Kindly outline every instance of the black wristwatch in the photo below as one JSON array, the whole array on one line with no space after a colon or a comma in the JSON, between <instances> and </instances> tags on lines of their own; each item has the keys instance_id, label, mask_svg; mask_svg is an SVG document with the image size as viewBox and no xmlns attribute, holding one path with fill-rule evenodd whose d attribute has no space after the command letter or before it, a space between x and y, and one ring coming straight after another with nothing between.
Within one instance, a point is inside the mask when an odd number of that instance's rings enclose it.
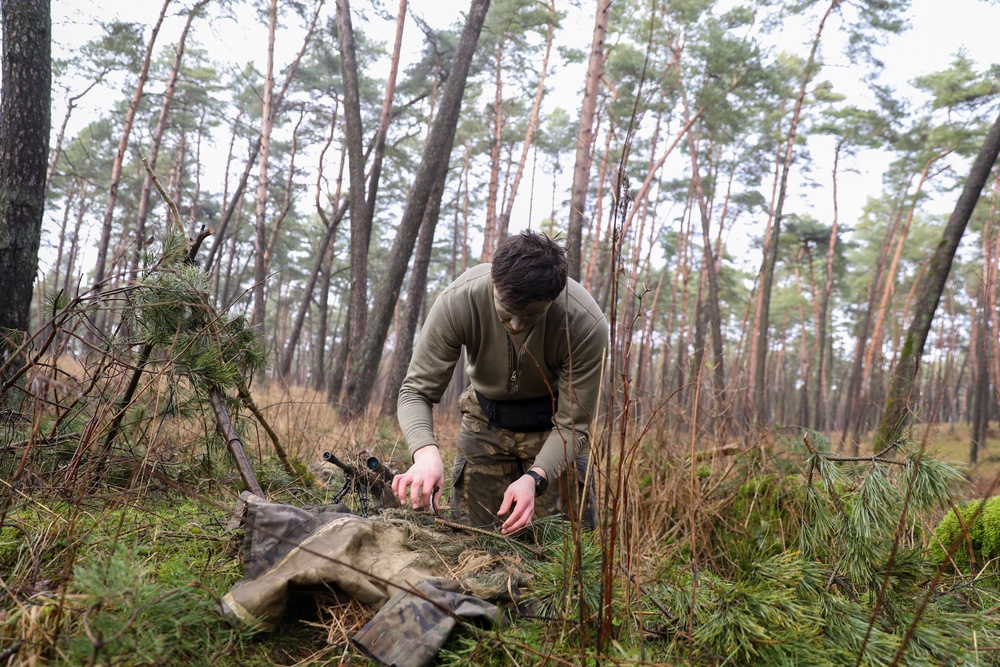
<instances>
[{"instance_id":1,"label":"black wristwatch","mask_svg":"<svg viewBox=\"0 0 1000 667\"><path fill-rule=\"evenodd\" d=\"M533 478L535 482L535 493L536 497L543 495L547 489L548 485L548 479L534 470L528 470L525 474Z\"/></svg>"}]
</instances>

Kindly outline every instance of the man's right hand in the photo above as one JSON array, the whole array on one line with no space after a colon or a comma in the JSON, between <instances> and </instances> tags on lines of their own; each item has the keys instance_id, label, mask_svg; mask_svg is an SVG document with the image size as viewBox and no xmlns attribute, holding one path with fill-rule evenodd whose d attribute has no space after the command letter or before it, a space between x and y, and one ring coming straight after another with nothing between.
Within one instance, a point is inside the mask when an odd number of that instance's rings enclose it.
<instances>
[{"instance_id":1,"label":"man's right hand","mask_svg":"<svg viewBox=\"0 0 1000 667\"><path fill-rule=\"evenodd\" d=\"M444 473L443 464L438 447L434 445L429 445L418 450L413 455L414 463L406 472L395 476L392 483L392 489L401 504L406 504L408 494L413 510L422 507L426 509L437 508L444 480ZM409 486L409 494L406 493Z\"/></svg>"}]
</instances>

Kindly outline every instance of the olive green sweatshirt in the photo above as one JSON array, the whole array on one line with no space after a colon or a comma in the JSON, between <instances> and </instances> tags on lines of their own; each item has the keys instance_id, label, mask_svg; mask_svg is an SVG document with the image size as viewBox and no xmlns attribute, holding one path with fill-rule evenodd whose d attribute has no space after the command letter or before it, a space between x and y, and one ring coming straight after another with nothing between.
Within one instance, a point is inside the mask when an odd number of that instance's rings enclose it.
<instances>
[{"instance_id":1,"label":"olive green sweatshirt","mask_svg":"<svg viewBox=\"0 0 1000 667\"><path fill-rule=\"evenodd\" d=\"M501 400L537 398L558 391L558 402L553 429L531 467L541 467L553 481L589 442L588 427L596 412L603 361L608 343L608 323L594 299L580 284L570 278L566 288L548 309L544 318L525 334L511 336L502 325L495 309L490 263L471 268L449 285L434 303L419 334L405 380L398 395L397 417L411 453L436 442L433 430L432 406L439 402L450 381L464 345L467 353L467 371L473 386L487 398Z\"/></svg>"}]
</instances>

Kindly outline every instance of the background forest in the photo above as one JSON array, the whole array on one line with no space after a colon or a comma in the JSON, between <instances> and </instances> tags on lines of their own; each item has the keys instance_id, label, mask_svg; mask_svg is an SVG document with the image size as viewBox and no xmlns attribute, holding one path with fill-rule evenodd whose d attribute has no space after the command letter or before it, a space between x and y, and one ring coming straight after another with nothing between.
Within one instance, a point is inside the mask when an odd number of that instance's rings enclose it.
<instances>
[{"instance_id":1,"label":"background forest","mask_svg":"<svg viewBox=\"0 0 1000 667\"><path fill-rule=\"evenodd\" d=\"M344 600L327 600L267 641L213 625L211 601L239 578L238 541L222 528L244 487L285 502L323 504L340 484L318 465L323 449L350 457L363 448L406 463L394 418L396 395L424 315L438 293L467 267L489 260L499 240L528 226L566 239L574 277L592 292L613 325L601 414L594 427L595 474L602 502L601 540L565 534L538 545L559 568L520 553L525 579L555 602L534 620L491 632L470 630L450 642L440 664L582 664L599 656L613 664L994 664L998 659L996 557L1000 555L1000 505L984 499L996 493L1000 320L997 298L1000 62L979 62L963 48L905 82L885 46L907 30L914 8L907 0L597 2L477 0L441 4L347 0L161 0L135 21L54 7L51 126L40 261L27 336L13 337L1 371L6 404L0 452L1 657L11 662L46 658L71 664L333 664L366 661L346 650L346 639L370 613ZM437 414L443 446L452 446L456 395L468 384L458 376ZM476 548L495 557L506 545L483 538Z\"/></svg>"},{"instance_id":2,"label":"background forest","mask_svg":"<svg viewBox=\"0 0 1000 667\"><path fill-rule=\"evenodd\" d=\"M325 390L336 404L355 373L377 377L359 363L383 365L377 380L348 406L354 412L377 400L388 415L411 340L436 292L469 265L488 260L496 240L529 224L565 237L573 244L580 280L609 308L614 277L625 322L635 331L633 398L652 410L673 393L663 416L686 422L705 351L706 415L738 421L758 412L764 421L840 433L838 443L855 444L878 419L892 367L912 312L914 288L996 110L997 66L973 61L963 51L896 91L877 48L906 25L907 3L718 6L710 1L651 7L616 3L600 16L603 46L592 92L562 70L585 75L590 36L561 34L568 9L536 2L493 3L472 61L439 208L432 221L401 221L462 23L430 28L418 6L397 27L420 46L409 66L392 69L397 7L356 6L354 90L345 90L334 6L288 3L253 8L263 28L274 12L274 59L215 50L207 35L236 35L250 5L218 2L190 5L166 2L155 25L113 22L86 27L95 37L56 62L48 210L39 295L113 289L136 274L143 248L167 228L167 205L140 161L144 156L181 213L187 236L212 228L199 262L210 273L215 304L260 326L274 359L272 375ZM989 199L976 210L950 278L928 346L919 413L949 422L969 417L998 348L994 286L997 246ZM885 168L881 193L860 202L855 172L876 177ZM348 155L355 140L367 156L362 173L351 173ZM365 219L352 220L350 196L356 189L366 196ZM587 28L583 7L571 7L574 29ZM977 356L973 344L983 324L988 354ZM838 64L829 79L823 65L826 54ZM622 257L612 266L610 255L616 241ZM83 18L70 14L63 30Z\"/></svg>"}]
</instances>

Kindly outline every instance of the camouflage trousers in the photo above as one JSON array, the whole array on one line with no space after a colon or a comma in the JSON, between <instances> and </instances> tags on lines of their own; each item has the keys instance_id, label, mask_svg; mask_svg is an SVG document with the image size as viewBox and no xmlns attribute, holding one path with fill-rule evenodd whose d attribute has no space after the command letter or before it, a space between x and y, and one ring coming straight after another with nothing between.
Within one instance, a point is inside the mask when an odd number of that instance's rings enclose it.
<instances>
[{"instance_id":1,"label":"camouflage trousers","mask_svg":"<svg viewBox=\"0 0 1000 667\"><path fill-rule=\"evenodd\" d=\"M551 431L527 432L515 432L497 427L487 428L488 419L477 401L473 387L469 387L458 399L462 420L457 439L458 452L452 471L452 483L454 490L452 505L467 512L470 525L487 529L499 526L504 520L496 516L507 487L526 473ZM585 486L589 461L589 447L578 452L574 466L570 466L555 480L550 480L546 493L535 499L534 518L560 514L571 520L579 518L581 499L584 503L583 528L594 529L597 519L592 480Z\"/></svg>"}]
</instances>

